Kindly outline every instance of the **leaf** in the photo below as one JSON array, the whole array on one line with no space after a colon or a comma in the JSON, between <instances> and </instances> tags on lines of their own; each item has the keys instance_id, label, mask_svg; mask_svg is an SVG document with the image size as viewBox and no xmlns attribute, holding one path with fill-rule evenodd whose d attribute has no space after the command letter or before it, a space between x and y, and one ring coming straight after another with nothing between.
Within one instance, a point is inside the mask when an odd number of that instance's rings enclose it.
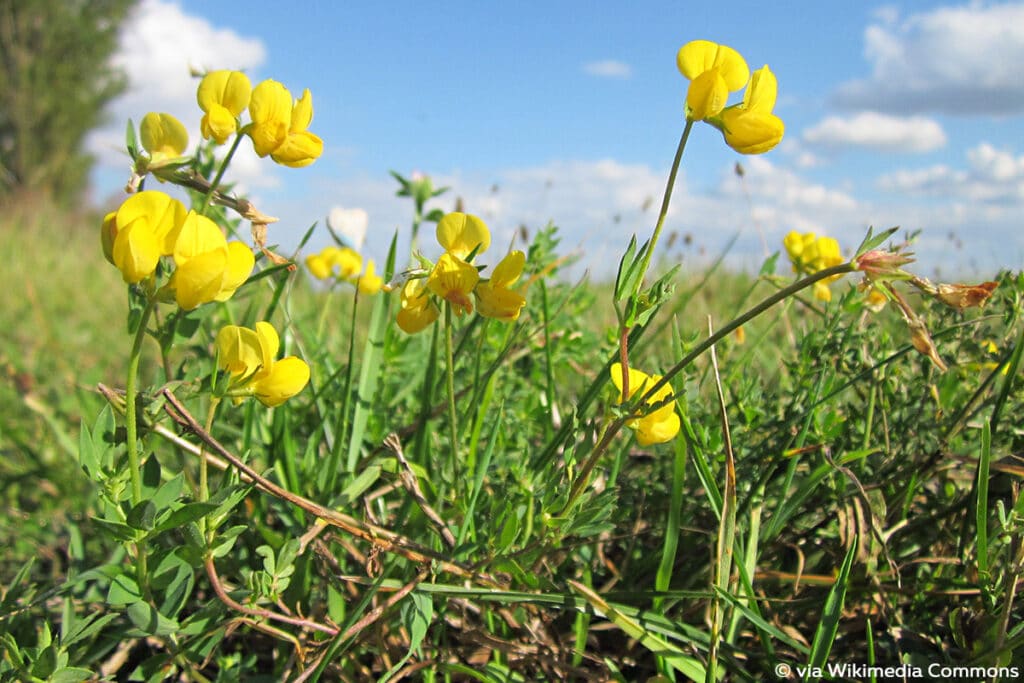
<instances>
[{"instance_id":1,"label":"leaf","mask_svg":"<svg viewBox=\"0 0 1024 683\"><path fill-rule=\"evenodd\" d=\"M76 683L94 678L96 674L90 670L78 667L63 667L53 672L49 678L49 683Z\"/></svg>"},{"instance_id":2,"label":"leaf","mask_svg":"<svg viewBox=\"0 0 1024 683\"><path fill-rule=\"evenodd\" d=\"M152 529L154 525L156 514L156 506L149 500L144 500L131 508L126 517L126 522L129 527L143 531L148 531Z\"/></svg>"},{"instance_id":3,"label":"leaf","mask_svg":"<svg viewBox=\"0 0 1024 683\"><path fill-rule=\"evenodd\" d=\"M127 574L122 573L113 577L107 594L106 603L112 607L120 607L141 600L142 596L141 591L135 579Z\"/></svg>"},{"instance_id":4,"label":"leaf","mask_svg":"<svg viewBox=\"0 0 1024 683\"><path fill-rule=\"evenodd\" d=\"M160 520L152 530L156 533L184 526L214 512L220 507L216 504L209 502L193 502L187 503L172 511L167 511L161 515Z\"/></svg>"},{"instance_id":5,"label":"leaf","mask_svg":"<svg viewBox=\"0 0 1024 683\"><path fill-rule=\"evenodd\" d=\"M175 633L179 627L177 621L166 617L158 612L152 605L140 600L129 605L126 612L130 620L137 629L146 635L165 636Z\"/></svg>"},{"instance_id":6,"label":"leaf","mask_svg":"<svg viewBox=\"0 0 1024 683\"><path fill-rule=\"evenodd\" d=\"M873 235L873 229L869 226L868 231L864 239L855 251L855 256L858 256L879 246L895 233L899 230L899 226L890 228L882 232L877 235Z\"/></svg>"},{"instance_id":7,"label":"leaf","mask_svg":"<svg viewBox=\"0 0 1024 683\"><path fill-rule=\"evenodd\" d=\"M820 621L816 630L812 644L808 665L812 669L824 667L837 633L846 594L850 572L857 550L860 546L859 537L855 537L851 543L835 581L827 596Z\"/></svg>"}]
</instances>

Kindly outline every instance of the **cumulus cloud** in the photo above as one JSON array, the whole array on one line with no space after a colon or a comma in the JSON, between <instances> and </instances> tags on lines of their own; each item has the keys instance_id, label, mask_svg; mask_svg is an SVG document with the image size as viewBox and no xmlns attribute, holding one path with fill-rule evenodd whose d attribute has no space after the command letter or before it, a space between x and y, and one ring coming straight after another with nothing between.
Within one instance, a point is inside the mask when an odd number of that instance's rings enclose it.
<instances>
[{"instance_id":1,"label":"cumulus cloud","mask_svg":"<svg viewBox=\"0 0 1024 683\"><path fill-rule=\"evenodd\" d=\"M836 90L834 100L840 106L852 109L869 109L901 114L931 112L958 115L1009 115L1024 111L1024 80L1020 79L1019 65L1024 62L1024 3L983 4L975 2L960 7L945 7L900 18L894 11L876 14L876 22L865 30L865 56L872 65L872 73L868 78L845 83Z\"/></svg>"},{"instance_id":2,"label":"cumulus cloud","mask_svg":"<svg viewBox=\"0 0 1024 683\"><path fill-rule=\"evenodd\" d=\"M201 115L194 97L198 83L190 71L223 68L244 70L251 74L266 61L266 46L258 39L241 36L233 30L215 27L203 18L187 14L177 3L160 0L141 0L123 25L119 47L112 61L128 76L128 89L123 95L110 103L107 110L110 123L90 136L86 146L97 158L101 171L127 168L128 162L124 150L124 132L127 119L132 119L136 125L147 112L154 111L170 113L180 119L189 130L191 146L199 139L198 123ZM276 181L267 173L273 173L268 164L259 164L255 155L243 145L232 164L232 177L250 188L272 186ZM102 192L109 192L120 185L100 188ZM119 182L122 186L127 173Z\"/></svg>"},{"instance_id":3,"label":"cumulus cloud","mask_svg":"<svg viewBox=\"0 0 1024 683\"><path fill-rule=\"evenodd\" d=\"M982 143L966 152L966 167L957 169L944 164L918 169L905 169L886 174L879 178L878 185L883 190L917 196L940 197L950 201L1003 204L1015 206L1019 211L1024 203L1024 156L1014 156L1011 152L998 149L988 143Z\"/></svg>"},{"instance_id":4,"label":"cumulus cloud","mask_svg":"<svg viewBox=\"0 0 1024 683\"><path fill-rule=\"evenodd\" d=\"M609 78L618 78L622 79L629 78L632 74L632 70L630 66L623 62L609 59L600 61L590 62L583 66L584 72L593 76Z\"/></svg>"},{"instance_id":5,"label":"cumulus cloud","mask_svg":"<svg viewBox=\"0 0 1024 683\"><path fill-rule=\"evenodd\" d=\"M924 116L900 117L868 111L850 117L830 116L804 131L803 138L805 142L831 148L850 147L865 147L892 152L927 152L940 148L946 144L947 138L940 123Z\"/></svg>"}]
</instances>

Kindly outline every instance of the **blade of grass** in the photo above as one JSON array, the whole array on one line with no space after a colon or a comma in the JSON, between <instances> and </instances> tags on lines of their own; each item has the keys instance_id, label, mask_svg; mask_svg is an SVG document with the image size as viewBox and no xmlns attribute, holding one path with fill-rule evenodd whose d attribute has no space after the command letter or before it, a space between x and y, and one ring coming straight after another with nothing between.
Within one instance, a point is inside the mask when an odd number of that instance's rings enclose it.
<instances>
[{"instance_id":1,"label":"blade of grass","mask_svg":"<svg viewBox=\"0 0 1024 683\"><path fill-rule=\"evenodd\" d=\"M835 581L827 597L822 611L822 615L814 636L808 663L811 671L823 669L828 658L838 630L839 621L842 615L849 580L850 572L859 544L859 538L854 538L850 545ZM809 680L814 683L821 677L812 676Z\"/></svg>"}]
</instances>

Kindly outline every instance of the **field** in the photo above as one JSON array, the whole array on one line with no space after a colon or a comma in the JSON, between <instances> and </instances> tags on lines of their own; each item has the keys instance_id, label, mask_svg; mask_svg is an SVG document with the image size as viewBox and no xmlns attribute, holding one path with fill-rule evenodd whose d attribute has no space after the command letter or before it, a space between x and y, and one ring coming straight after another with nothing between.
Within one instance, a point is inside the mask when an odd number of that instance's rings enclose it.
<instances>
[{"instance_id":1,"label":"field","mask_svg":"<svg viewBox=\"0 0 1024 683\"><path fill-rule=\"evenodd\" d=\"M730 334L671 379L681 430L667 443L642 446L627 428L608 436L623 412L607 374L620 343L611 285L558 279L557 233L535 229L523 276L527 303L514 323L469 316L452 320L451 375L443 325L409 336L394 324L398 293L357 296L346 282L324 290L305 272L280 267L242 288L232 302L201 307L172 345L142 345L140 420L142 506L131 502L122 393L131 347L122 277L102 259L98 216L78 216L33 204L9 211L0 231L3 253L17 254L0 273L9 302L3 308L2 372L3 600L0 606L4 680L166 679L209 680L375 680L390 676L441 680L644 680L719 675L738 681L813 675L813 666L982 667L973 674L1007 678L1022 663L1020 605L1014 598L1022 563L1020 317L1024 277L1003 272L987 306L963 311L909 295L948 370L915 351L907 324L891 310L872 312L853 275L832 284L833 300L826 305L805 293L791 296ZM666 371L718 328L793 282L787 263L774 273L679 272L657 313L635 328L628 349L633 366ZM304 357L313 371L308 388L279 407L211 401L210 376L219 326L273 320L288 352Z\"/></svg>"}]
</instances>

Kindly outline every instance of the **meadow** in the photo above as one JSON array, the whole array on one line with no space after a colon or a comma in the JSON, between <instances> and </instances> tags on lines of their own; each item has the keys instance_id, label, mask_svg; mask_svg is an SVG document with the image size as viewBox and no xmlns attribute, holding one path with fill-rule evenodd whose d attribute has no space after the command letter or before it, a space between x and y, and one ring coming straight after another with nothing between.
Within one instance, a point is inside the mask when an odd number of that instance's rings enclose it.
<instances>
[{"instance_id":1,"label":"meadow","mask_svg":"<svg viewBox=\"0 0 1024 683\"><path fill-rule=\"evenodd\" d=\"M209 141L187 156L174 122L150 118L128 134L136 190L112 214L73 213L30 199L8 207L0 221L0 286L9 294L0 312L0 474L5 512L0 529L0 680L294 681L319 680L881 680L893 677L1014 680L1024 665L1024 625L1016 593L1024 560L1024 502L1020 497L1024 273L1005 270L975 284L930 282L916 274L911 235L882 229L845 256L826 236L790 234L758 273L729 272L718 263L679 262L658 245L673 178L653 233L626 245L615 281L572 280L556 226L525 226L518 248L500 254L483 222L424 177L396 177L396 201L408 203L414 239L445 248L438 261L394 251L372 269L335 225L330 249L276 254L272 222L220 182L232 154L213 156L218 143L251 144L281 166L311 164L320 152L302 123L305 98L287 98L291 127L282 140L270 140L258 105L202 120ZM723 116L694 93L673 173L692 125ZM156 178L186 190L187 206L164 194ZM750 135L776 135L773 121L758 118ZM725 137L741 153L761 153L755 142Z\"/></svg>"}]
</instances>

